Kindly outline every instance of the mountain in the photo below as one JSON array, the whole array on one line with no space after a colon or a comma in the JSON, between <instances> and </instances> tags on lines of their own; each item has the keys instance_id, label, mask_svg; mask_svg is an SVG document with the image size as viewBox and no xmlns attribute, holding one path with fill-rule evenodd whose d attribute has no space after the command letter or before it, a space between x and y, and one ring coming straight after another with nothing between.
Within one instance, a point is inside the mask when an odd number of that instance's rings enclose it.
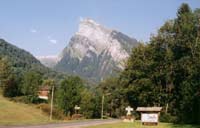
<instances>
[{"instance_id":1,"label":"mountain","mask_svg":"<svg viewBox=\"0 0 200 128\"><path fill-rule=\"evenodd\" d=\"M98 82L99 81L110 75L114 75L118 71L122 70L124 66L123 67L124 62L127 58L133 47L137 46L138 43L136 39L131 38L124 34L115 30L110 29L103 26L90 19L85 19L80 22L78 31L71 39L68 45L62 52L59 57L60 59L55 66L55 69L59 71L66 72L77 75L81 76L90 80Z\"/></svg>"},{"instance_id":2,"label":"mountain","mask_svg":"<svg viewBox=\"0 0 200 128\"><path fill-rule=\"evenodd\" d=\"M0 39L0 57L7 57L12 65L16 72L21 73L23 71L31 70L32 69L42 72L46 72L48 69L37 60L33 55L28 52L13 45L9 43L2 39Z\"/></svg>"},{"instance_id":3,"label":"mountain","mask_svg":"<svg viewBox=\"0 0 200 128\"><path fill-rule=\"evenodd\" d=\"M14 70L14 73L18 75L23 74L23 72L30 71L35 71L41 73L45 79L48 78L52 78L56 81L59 82L59 81L67 76L69 76L65 73L57 72L45 66L37 59L30 53L9 43L2 39L0 39L0 57L4 57L8 58L9 61L11 65Z\"/></svg>"},{"instance_id":4,"label":"mountain","mask_svg":"<svg viewBox=\"0 0 200 128\"><path fill-rule=\"evenodd\" d=\"M36 58L44 65L50 68L52 68L56 65L59 60L60 59L56 56L37 56Z\"/></svg>"}]
</instances>

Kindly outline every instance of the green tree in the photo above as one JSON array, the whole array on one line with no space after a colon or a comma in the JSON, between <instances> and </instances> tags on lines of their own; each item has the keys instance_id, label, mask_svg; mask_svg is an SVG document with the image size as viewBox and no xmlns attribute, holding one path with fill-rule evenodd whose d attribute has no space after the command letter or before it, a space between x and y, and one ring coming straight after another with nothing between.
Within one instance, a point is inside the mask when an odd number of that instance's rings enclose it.
<instances>
[{"instance_id":1,"label":"green tree","mask_svg":"<svg viewBox=\"0 0 200 128\"><path fill-rule=\"evenodd\" d=\"M87 89L85 89L81 92L81 96L80 109L81 107L80 111L82 115L83 113L84 117L88 118L92 118L94 114L95 104L95 99L94 94Z\"/></svg>"},{"instance_id":2,"label":"green tree","mask_svg":"<svg viewBox=\"0 0 200 128\"><path fill-rule=\"evenodd\" d=\"M22 92L24 95L35 96L37 97L38 92L40 85L41 87L42 81L42 76L38 73L33 71L29 71L25 73L24 74L21 88Z\"/></svg>"},{"instance_id":3,"label":"green tree","mask_svg":"<svg viewBox=\"0 0 200 128\"><path fill-rule=\"evenodd\" d=\"M58 87L57 96L57 102L58 108L62 109L65 115L72 115L74 113L74 109L75 105L79 105L80 107L81 97L81 92L83 88L84 85L82 80L78 77L70 76L66 78L61 82L61 84L59 88Z\"/></svg>"},{"instance_id":4,"label":"green tree","mask_svg":"<svg viewBox=\"0 0 200 128\"><path fill-rule=\"evenodd\" d=\"M12 73L12 69L10 64L9 63L8 59L6 58L0 58L0 81L1 87L5 87L6 86L6 82L7 82L9 78Z\"/></svg>"},{"instance_id":5,"label":"green tree","mask_svg":"<svg viewBox=\"0 0 200 128\"><path fill-rule=\"evenodd\" d=\"M178 11L174 26L174 38L175 42L173 48L175 63L176 70L175 71L175 82L174 80L175 86L175 96L177 100L175 106L178 110L177 109L178 118L180 122L195 123L197 123L196 116L197 112L196 114L194 107L195 107L196 97L200 97L198 95L198 88L200 88L200 80L198 79L200 76L199 63L200 65L200 48L199 31L200 33L199 26L199 20L196 20L194 13L191 11L190 7L186 4L182 4Z\"/></svg>"},{"instance_id":6,"label":"green tree","mask_svg":"<svg viewBox=\"0 0 200 128\"><path fill-rule=\"evenodd\" d=\"M110 117L120 117L124 114L125 108L128 104L129 103L123 102L123 101L121 97L123 97L123 93L122 93L118 78L119 77L110 77L106 79L99 84L99 86L101 93L100 92L101 99L104 94L104 111L107 115L108 113Z\"/></svg>"},{"instance_id":7,"label":"green tree","mask_svg":"<svg viewBox=\"0 0 200 128\"><path fill-rule=\"evenodd\" d=\"M9 77L6 82L6 86L4 86L3 91L3 96L8 97L13 97L21 95L20 88L19 87L19 83L20 83L16 78L16 76L13 75L9 76Z\"/></svg>"},{"instance_id":8,"label":"green tree","mask_svg":"<svg viewBox=\"0 0 200 128\"><path fill-rule=\"evenodd\" d=\"M14 74L13 76L13 71L11 66L7 58L0 58L0 83L1 87L3 90L3 96L7 97L11 97L18 96L20 94L19 85L20 81L19 83L19 78L18 80Z\"/></svg>"},{"instance_id":9,"label":"green tree","mask_svg":"<svg viewBox=\"0 0 200 128\"><path fill-rule=\"evenodd\" d=\"M116 85L118 84L121 86L117 90L123 93L120 100L124 101L134 107L141 106L161 106L166 107L166 111L172 115L177 117L177 121L187 123L200 123L200 118L199 114L200 108L199 103L200 73L200 26L199 13L198 9L193 12L187 4L182 4L177 13L177 18L167 21L158 31L157 35L152 36L149 43L145 45L141 44L137 48L133 49L132 53L127 62L125 68L120 75L119 80ZM111 90L113 88L108 86ZM170 108L167 110L167 106Z\"/></svg>"}]
</instances>

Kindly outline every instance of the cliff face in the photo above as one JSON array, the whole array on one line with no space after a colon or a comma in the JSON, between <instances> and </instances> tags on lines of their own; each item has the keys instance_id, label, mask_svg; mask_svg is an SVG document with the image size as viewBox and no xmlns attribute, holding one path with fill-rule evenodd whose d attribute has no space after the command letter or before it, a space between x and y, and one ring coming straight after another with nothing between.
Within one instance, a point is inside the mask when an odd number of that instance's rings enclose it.
<instances>
[{"instance_id":1,"label":"cliff face","mask_svg":"<svg viewBox=\"0 0 200 128\"><path fill-rule=\"evenodd\" d=\"M59 57L60 59L55 67L56 70L82 76L83 77L95 81L99 81L103 79L109 75L115 74L115 71L123 69L123 64L125 60L126 60L130 53L132 48L138 44L136 40L127 36L122 33L105 27L101 25L90 19L85 19L80 22L78 31L71 39L68 46L63 50Z\"/></svg>"}]
</instances>

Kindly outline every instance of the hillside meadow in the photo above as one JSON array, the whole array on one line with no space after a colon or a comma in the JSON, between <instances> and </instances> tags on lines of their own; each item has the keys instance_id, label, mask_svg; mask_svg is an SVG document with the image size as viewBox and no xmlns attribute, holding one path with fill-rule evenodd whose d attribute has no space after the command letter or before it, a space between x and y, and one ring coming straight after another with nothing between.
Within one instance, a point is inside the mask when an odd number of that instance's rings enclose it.
<instances>
[{"instance_id":1,"label":"hillside meadow","mask_svg":"<svg viewBox=\"0 0 200 128\"><path fill-rule=\"evenodd\" d=\"M2 97L2 95L0 95L0 125L12 125L29 124L40 124L49 122L49 117L41 112L42 111L38 109L34 106L29 105L21 103L17 103L10 101L7 99Z\"/></svg>"}]
</instances>

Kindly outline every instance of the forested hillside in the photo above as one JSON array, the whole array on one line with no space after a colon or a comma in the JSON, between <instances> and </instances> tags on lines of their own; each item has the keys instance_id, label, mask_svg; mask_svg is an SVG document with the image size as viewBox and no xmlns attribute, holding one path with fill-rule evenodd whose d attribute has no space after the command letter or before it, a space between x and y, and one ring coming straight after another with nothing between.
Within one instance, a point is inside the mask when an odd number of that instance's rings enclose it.
<instances>
[{"instance_id":1,"label":"forested hillside","mask_svg":"<svg viewBox=\"0 0 200 128\"><path fill-rule=\"evenodd\" d=\"M45 71L49 70L44 66L32 55L28 52L13 45L9 43L2 39L0 39L0 56L2 57L6 57L14 68L15 68L15 71L18 72L30 70L32 69L45 72Z\"/></svg>"},{"instance_id":2,"label":"forested hillside","mask_svg":"<svg viewBox=\"0 0 200 128\"><path fill-rule=\"evenodd\" d=\"M54 104L53 118L58 119L64 119L67 115L70 119L74 112L74 105L80 105L83 110L88 110L83 112L85 118L99 117L99 113L100 109L97 110L97 105L100 106L98 101L100 97L93 96L97 93L93 93L87 88L88 84L80 78L75 76L68 76L68 75L53 71L49 69L44 66L29 53L12 45L1 39L0 42L0 94L13 100L17 102L22 102L28 104L36 104L43 103L39 108L47 114L50 112L50 108L49 103L52 100L43 100L38 97L38 91L44 87L49 89L51 92L53 87L54 89L55 96L54 97L55 106Z\"/></svg>"},{"instance_id":3,"label":"forested hillside","mask_svg":"<svg viewBox=\"0 0 200 128\"><path fill-rule=\"evenodd\" d=\"M40 63L40 61L35 58L32 54L28 52L13 45L2 39L0 39L0 58L3 58L7 60L9 64L12 68L14 74L17 75L23 75L23 73L30 71L38 72L38 73L42 74L44 78L53 78L57 80L58 80L66 76L66 74L60 73L52 70Z\"/></svg>"}]
</instances>

